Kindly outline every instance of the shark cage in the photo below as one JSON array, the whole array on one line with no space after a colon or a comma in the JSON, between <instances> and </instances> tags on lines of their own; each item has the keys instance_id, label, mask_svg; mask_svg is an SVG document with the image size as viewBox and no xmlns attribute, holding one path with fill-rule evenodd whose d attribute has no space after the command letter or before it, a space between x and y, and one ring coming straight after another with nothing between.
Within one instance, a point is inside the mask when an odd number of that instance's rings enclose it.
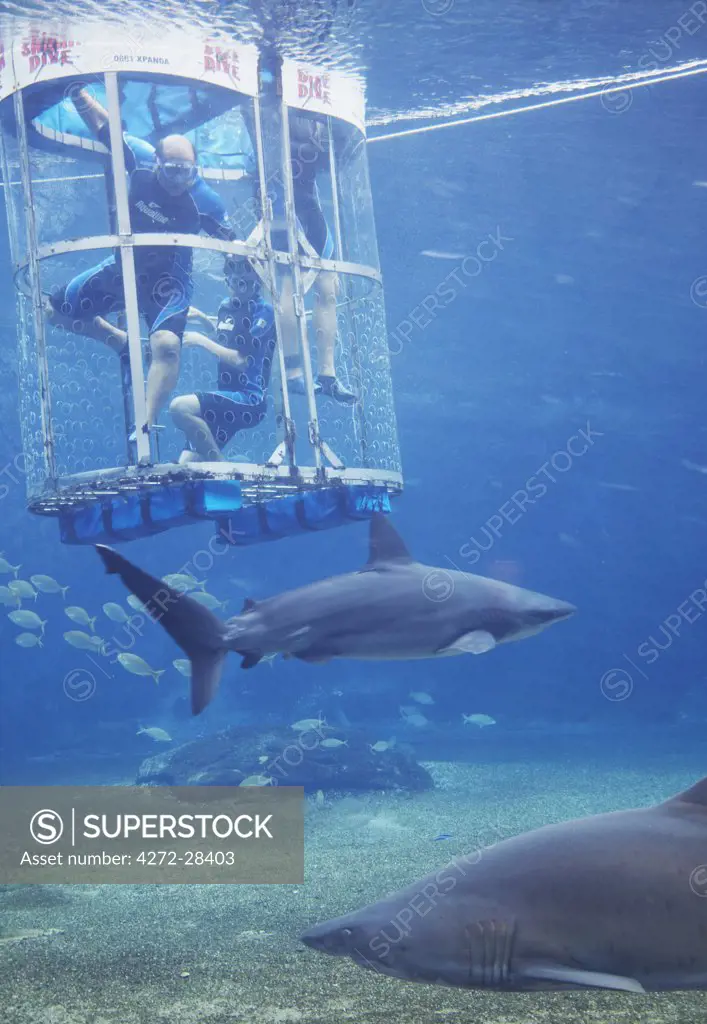
<instances>
[{"instance_id":1,"label":"shark cage","mask_svg":"<svg viewBox=\"0 0 707 1024\"><path fill-rule=\"evenodd\" d=\"M20 411L29 511L58 518L62 542L74 544L128 540L185 524L212 519L232 543L246 544L344 524L390 508L390 500L402 487L383 299L366 156L363 91L358 80L338 72L282 59L234 41L179 31L138 39L106 25L100 28L82 23L54 28L20 24L0 53L0 126L3 180L18 310ZM206 452L185 442L184 409L193 427L206 423L219 444ZM167 390L158 412L150 421L150 375L154 370ZM171 180L160 176L175 168L190 179L166 192ZM169 138L190 160L167 160ZM237 355L224 365L224 346ZM253 409L233 403L233 391Z\"/></svg>"}]
</instances>

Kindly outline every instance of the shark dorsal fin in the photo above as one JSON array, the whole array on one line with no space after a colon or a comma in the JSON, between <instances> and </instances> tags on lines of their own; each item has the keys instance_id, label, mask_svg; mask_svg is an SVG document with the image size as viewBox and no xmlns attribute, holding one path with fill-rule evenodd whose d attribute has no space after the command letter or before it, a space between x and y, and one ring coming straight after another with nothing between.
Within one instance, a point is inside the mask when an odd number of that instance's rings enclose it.
<instances>
[{"instance_id":1,"label":"shark dorsal fin","mask_svg":"<svg viewBox=\"0 0 707 1024\"><path fill-rule=\"evenodd\" d=\"M678 803L696 805L701 807L707 810L707 778L704 778L686 790L667 801L668 805Z\"/></svg>"},{"instance_id":2,"label":"shark dorsal fin","mask_svg":"<svg viewBox=\"0 0 707 1024\"><path fill-rule=\"evenodd\" d=\"M241 614L254 610L257 606L257 602L251 598L245 598Z\"/></svg>"},{"instance_id":3,"label":"shark dorsal fin","mask_svg":"<svg viewBox=\"0 0 707 1024\"><path fill-rule=\"evenodd\" d=\"M369 570L388 564L408 564L414 561L401 538L388 519L387 514L377 513L372 516L370 524L370 535L369 558L365 568Z\"/></svg>"}]
</instances>

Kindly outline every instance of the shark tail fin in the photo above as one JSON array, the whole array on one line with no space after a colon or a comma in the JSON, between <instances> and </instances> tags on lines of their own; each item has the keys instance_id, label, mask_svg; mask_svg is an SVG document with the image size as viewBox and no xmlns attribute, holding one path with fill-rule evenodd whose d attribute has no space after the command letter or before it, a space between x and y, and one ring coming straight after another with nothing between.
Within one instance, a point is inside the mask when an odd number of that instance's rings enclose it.
<instances>
[{"instance_id":1,"label":"shark tail fin","mask_svg":"<svg viewBox=\"0 0 707 1024\"><path fill-rule=\"evenodd\" d=\"M95 545L108 573L118 574L124 584L146 607L148 612L166 631L187 655L191 663L191 702L193 715L199 715L213 698L218 688L224 660L228 650L225 625L219 618L201 604L140 569L111 548L103 545Z\"/></svg>"},{"instance_id":2,"label":"shark tail fin","mask_svg":"<svg viewBox=\"0 0 707 1024\"><path fill-rule=\"evenodd\" d=\"M191 698L192 714L196 716L202 712L215 696L220 681L223 664L227 651L223 650L218 652L204 651L191 658L192 673L191 684Z\"/></svg>"}]
</instances>

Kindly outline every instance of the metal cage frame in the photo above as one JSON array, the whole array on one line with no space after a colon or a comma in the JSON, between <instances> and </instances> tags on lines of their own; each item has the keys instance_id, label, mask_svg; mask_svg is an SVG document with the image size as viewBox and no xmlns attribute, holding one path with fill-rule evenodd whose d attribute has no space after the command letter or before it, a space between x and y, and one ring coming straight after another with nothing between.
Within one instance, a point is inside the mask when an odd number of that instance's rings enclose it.
<instances>
[{"instance_id":1,"label":"metal cage frame","mask_svg":"<svg viewBox=\"0 0 707 1024\"><path fill-rule=\"evenodd\" d=\"M381 274L376 268L344 260L337 168L332 140L329 144L329 170L332 186L334 259L301 252L292 176L290 110L283 90L279 103L279 122L288 251L273 248L271 233L272 210L269 206L261 104L262 94L253 96L254 142L260 203L260 224L246 241L225 241L200 235L132 232L124 152L119 76L130 71L103 70L111 151L100 143L43 129L42 136L107 155L111 162L117 232L39 244L35 217L28 128L22 88L17 88L12 98L18 145L20 182L25 205L27 252L21 257L10 227L15 279L28 284L38 362L45 490L28 501L29 511L54 517L105 499L192 481L239 481L244 506L280 495L322 487L360 487L396 495L404 484L401 473L372 467L366 456L366 412L359 407L355 413L361 439L362 467L348 469L321 435L318 416L304 296L318 274L326 271L382 286ZM155 460L155 447L149 434L137 430L135 464L61 476L57 470L41 278L42 262L64 254L111 249L118 253L123 281L134 424L146 423L145 376L135 264L136 247L176 246L248 258L272 296L281 387L281 440L265 463L224 462L164 463ZM291 429L293 422L288 391L278 286L278 267L287 267L292 278L294 311L307 400L308 438L314 465L298 465ZM244 177L244 172L207 168L201 172L206 179L227 180ZM8 155L1 145L4 182L10 183ZM333 140L334 114L327 117L328 138ZM352 350L352 358L360 368L360 352ZM75 77L75 69L67 68L65 77ZM165 77L191 82L171 74Z\"/></svg>"}]
</instances>

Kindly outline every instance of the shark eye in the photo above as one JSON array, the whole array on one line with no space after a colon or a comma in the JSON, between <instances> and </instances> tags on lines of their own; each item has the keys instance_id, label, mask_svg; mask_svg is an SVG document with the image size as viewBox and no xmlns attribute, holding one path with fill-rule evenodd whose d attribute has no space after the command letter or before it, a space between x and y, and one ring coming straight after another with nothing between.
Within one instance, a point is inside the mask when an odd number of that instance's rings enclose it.
<instances>
[{"instance_id":1,"label":"shark eye","mask_svg":"<svg viewBox=\"0 0 707 1024\"><path fill-rule=\"evenodd\" d=\"M353 935L352 929L346 928L341 931L344 938L351 938Z\"/></svg>"}]
</instances>

